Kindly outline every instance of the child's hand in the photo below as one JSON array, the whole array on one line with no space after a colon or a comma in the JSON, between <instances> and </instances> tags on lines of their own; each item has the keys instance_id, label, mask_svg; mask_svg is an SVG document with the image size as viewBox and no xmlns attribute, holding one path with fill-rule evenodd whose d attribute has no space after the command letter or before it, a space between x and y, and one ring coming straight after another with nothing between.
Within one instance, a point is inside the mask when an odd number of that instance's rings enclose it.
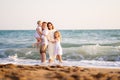
<instances>
[{"instance_id":1,"label":"child's hand","mask_svg":"<svg viewBox=\"0 0 120 80\"><path fill-rule=\"evenodd\" d=\"M55 43L55 41L50 41L53 43Z\"/></svg>"}]
</instances>

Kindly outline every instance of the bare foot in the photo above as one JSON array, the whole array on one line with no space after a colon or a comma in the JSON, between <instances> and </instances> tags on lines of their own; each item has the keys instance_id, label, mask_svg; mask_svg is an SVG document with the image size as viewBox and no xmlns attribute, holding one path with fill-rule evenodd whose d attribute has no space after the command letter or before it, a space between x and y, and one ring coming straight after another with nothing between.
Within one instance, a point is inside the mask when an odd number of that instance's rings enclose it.
<instances>
[{"instance_id":1,"label":"bare foot","mask_svg":"<svg viewBox=\"0 0 120 80\"><path fill-rule=\"evenodd\" d=\"M58 62L63 63L63 61L61 60Z\"/></svg>"},{"instance_id":2,"label":"bare foot","mask_svg":"<svg viewBox=\"0 0 120 80\"><path fill-rule=\"evenodd\" d=\"M54 61L51 59L49 59L49 63L52 63Z\"/></svg>"}]
</instances>

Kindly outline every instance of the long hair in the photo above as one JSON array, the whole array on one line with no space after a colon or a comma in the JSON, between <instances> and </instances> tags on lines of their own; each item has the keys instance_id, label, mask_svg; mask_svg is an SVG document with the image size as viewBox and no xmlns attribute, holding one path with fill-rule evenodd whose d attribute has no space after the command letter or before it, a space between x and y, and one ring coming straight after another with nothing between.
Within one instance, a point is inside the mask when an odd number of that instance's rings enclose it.
<instances>
[{"instance_id":1,"label":"long hair","mask_svg":"<svg viewBox=\"0 0 120 80\"><path fill-rule=\"evenodd\" d=\"M49 25L50 23L52 25L52 29L54 29L54 27L52 23L50 22L47 23L48 30L50 30Z\"/></svg>"},{"instance_id":2,"label":"long hair","mask_svg":"<svg viewBox=\"0 0 120 80\"><path fill-rule=\"evenodd\" d=\"M56 38L55 34L58 34L59 39L60 37L60 42L62 38L61 35L60 31L55 31L54 34L54 38Z\"/></svg>"}]
</instances>

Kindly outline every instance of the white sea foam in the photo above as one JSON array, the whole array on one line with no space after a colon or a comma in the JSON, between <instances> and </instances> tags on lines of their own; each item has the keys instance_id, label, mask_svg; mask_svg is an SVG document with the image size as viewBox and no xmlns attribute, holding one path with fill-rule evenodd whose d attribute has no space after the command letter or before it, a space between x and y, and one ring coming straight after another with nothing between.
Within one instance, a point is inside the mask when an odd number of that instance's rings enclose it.
<instances>
[{"instance_id":1,"label":"white sea foam","mask_svg":"<svg viewBox=\"0 0 120 80\"><path fill-rule=\"evenodd\" d=\"M91 60L87 61L89 60L74 61L63 61L63 63L59 63L57 60L55 63L49 64L48 61L45 63L43 64L39 61L41 60L37 60L25 59L20 59L12 60L9 58L5 58L1 59L0 57L0 64L11 64L9 63L13 64L28 65L41 65L45 66L52 65L56 65L69 66L73 66L88 67L94 67L98 68L96 67L101 68L119 68L120 70L120 62L118 61L114 62L106 61L99 61Z\"/></svg>"},{"instance_id":2,"label":"white sea foam","mask_svg":"<svg viewBox=\"0 0 120 80\"><path fill-rule=\"evenodd\" d=\"M66 60L71 60L75 61L78 60L76 61L81 60L91 60L106 61L120 61L120 48L119 46L113 47L115 46L101 46L98 44L94 45L85 45L78 47L73 47L63 48L63 59ZM1 49L0 57L3 58L7 58L7 57L11 58L15 58L15 56L16 54L18 58L27 59L31 59L35 60L39 59L39 51L34 48L13 48L11 49L6 49L4 52L4 50L2 51ZM47 59L48 57L48 51L47 53Z\"/></svg>"}]
</instances>

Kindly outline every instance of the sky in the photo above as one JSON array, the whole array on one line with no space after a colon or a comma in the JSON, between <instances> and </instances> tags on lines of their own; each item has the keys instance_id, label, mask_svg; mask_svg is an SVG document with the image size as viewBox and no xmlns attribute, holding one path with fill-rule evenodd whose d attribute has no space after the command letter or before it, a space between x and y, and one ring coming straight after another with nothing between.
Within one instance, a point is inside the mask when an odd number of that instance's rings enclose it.
<instances>
[{"instance_id":1,"label":"sky","mask_svg":"<svg viewBox=\"0 0 120 80\"><path fill-rule=\"evenodd\" d=\"M0 0L0 30L34 30L37 26L36 22L39 20L48 22L52 22L57 29L120 29L120 0Z\"/></svg>"}]
</instances>

